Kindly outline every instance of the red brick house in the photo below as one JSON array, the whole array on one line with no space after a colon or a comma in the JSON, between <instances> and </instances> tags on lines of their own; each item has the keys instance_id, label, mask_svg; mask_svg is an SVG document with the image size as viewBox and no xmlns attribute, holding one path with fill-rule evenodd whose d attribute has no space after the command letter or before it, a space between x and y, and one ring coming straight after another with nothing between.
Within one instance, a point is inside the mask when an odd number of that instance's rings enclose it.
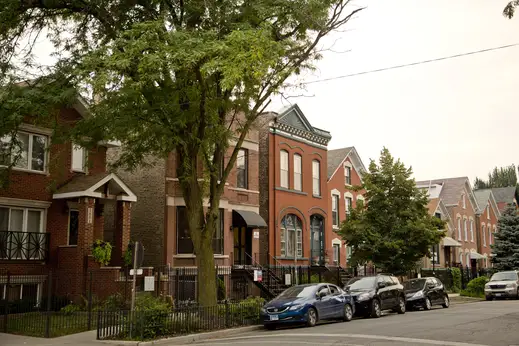
<instances>
[{"instance_id":1,"label":"red brick house","mask_svg":"<svg viewBox=\"0 0 519 346\"><path fill-rule=\"evenodd\" d=\"M492 192L493 194L499 210L502 214L506 208L509 204L513 204L517 209L519 205L518 200L518 196L516 187L505 187L501 188L492 188Z\"/></svg>"},{"instance_id":2,"label":"red brick house","mask_svg":"<svg viewBox=\"0 0 519 346\"><path fill-rule=\"evenodd\" d=\"M494 235L497 231L497 224L501 213L493 193L493 189L484 189L480 190L475 190L474 193L478 202L479 210L476 216L477 222L476 221L477 228L478 252L484 256L481 263L481 267L491 267L490 258L492 254L491 246L494 242Z\"/></svg>"},{"instance_id":3,"label":"red brick house","mask_svg":"<svg viewBox=\"0 0 519 346\"><path fill-rule=\"evenodd\" d=\"M122 254L129 242L131 205L137 198L119 177L106 171L106 149L118 143L100 142L95 149L87 150L75 146L70 142L59 144L51 142L53 130L49 128L34 126L31 118L27 117L26 122L20 127L17 137L22 144L20 159L10 173L8 187L0 191L0 298L5 298L7 275L9 271L10 282L9 299L41 298L42 284L46 280L49 270L53 270L57 295L67 295L76 296L85 292L86 273L89 268L100 268L91 258L91 247L95 239L111 240L113 248L111 265L120 265ZM60 109L58 121L61 125L71 126L88 114L85 104L79 99L73 107ZM117 210L112 234L105 234L104 208L111 208ZM5 136L1 141L5 146L11 139ZM4 155L3 160L10 160L10 155Z\"/></svg>"},{"instance_id":4,"label":"red brick house","mask_svg":"<svg viewBox=\"0 0 519 346\"><path fill-rule=\"evenodd\" d=\"M331 138L330 133L312 126L298 106L294 105L284 109L278 113L270 113L263 115L266 122L260 136L260 193L261 197L260 212L268 225L268 232L259 233L262 246L260 250L262 263L282 265L314 265L327 263L332 255L326 251L332 239L326 239L329 214L328 209L329 197L327 185L327 145Z\"/></svg>"},{"instance_id":5,"label":"red brick house","mask_svg":"<svg viewBox=\"0 0 519 346\"><path fill-rule=\"evenodd\" d=\"M446 243L444 238L443 248L449 247L449 255L452 261L451 265L461 265L471 267L477 267L477 260L485 258L478 252L477 241L476 214L478 213L479 207L468 177L459 177L457 178L451 178L421 181L416 182L418 187L427 190L431 199L437 198L441 198L454 224L454 235L455 239L460 246L449 241Z\"/></svg>"},{"instance_id":6,"label":"red brick house","mask_svg":"<svg viewBox=\"0 0 519 346\"><path fill-rule=\"evenodd\" d=\"M328 151L327 171L328 203L328 209L330 217L328 216L325 236L326 241L326 252L331 255L331 259L330 264L346 266L347 262L347 257L352 253L347 246L336 233L342 223L347 217L351 208L356 208L358 201L364 201L363 191L353 191L352 187L360 185L362 181L361 175L367 170L354 147L348 147Z\"/></svg>"}]
</instances>

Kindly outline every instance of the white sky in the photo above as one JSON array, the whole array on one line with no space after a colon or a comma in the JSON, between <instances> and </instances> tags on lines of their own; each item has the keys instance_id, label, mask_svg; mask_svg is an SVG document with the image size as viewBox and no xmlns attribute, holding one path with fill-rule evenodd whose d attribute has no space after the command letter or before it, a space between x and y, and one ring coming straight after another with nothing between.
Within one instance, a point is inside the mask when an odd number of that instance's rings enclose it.
<instances>
[{"instance_id":1,"label":"white sky","mask_svg":"<svg viewBox=\"0 0 519 346\"><path fill-rule=\"evenodd\" d=\"M331 131L333 137L328 148L332 149L354 145L367 167L370 158L378 158L380 150L385 146L408 166L412 166L417 180L461 176L468 176L472 182L476 176L485 177L493 167L519 163L515 138L519 125L519 118L514 115L518 108L514 98L519 90L519 46L510 48L437 62L309 85L304 93L313 97L289 98L290 102L297 103L314 126ZM356 0L354 5L368 5L347 27L348 31L335 34L330 42L340 39L334 46L333 51L352 51L347 53L326 52L323 59L317 63L318 71L305 79L312 80L337 76L495 47L519 42L519 16L511 20L505 19L501 13L508 0ZM289 102L278 97L272 104L272 111ZM295 96L303 92L291 92Z\"/></svg>"}]
</instances>

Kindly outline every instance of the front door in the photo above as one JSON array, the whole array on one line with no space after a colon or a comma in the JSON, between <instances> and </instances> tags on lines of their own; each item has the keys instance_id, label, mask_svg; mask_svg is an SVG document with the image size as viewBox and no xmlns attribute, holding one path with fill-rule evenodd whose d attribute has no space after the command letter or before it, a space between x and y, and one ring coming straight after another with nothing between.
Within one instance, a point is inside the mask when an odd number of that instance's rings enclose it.
<instances>
[{"instance_id":1,"label":"front door","mask_svg":"<svg viewBox=\"0 0 519 346\"><path fill-rule=\"evenodd\" d=\"M234 265L252 265L252 229L244 227L233 227L234 239Z\"/></svg>"},{"instance_id":2,"label":"front door","mask_svg":"<svg viewBox=\"0 0 519 346\"><path fill-rule=\"evenodd\" d=\"M323 218L319 215L312 215L311 220L311 258L312 264L317 265L324 265L324 222Z\"/></svg>"}]
</instances>

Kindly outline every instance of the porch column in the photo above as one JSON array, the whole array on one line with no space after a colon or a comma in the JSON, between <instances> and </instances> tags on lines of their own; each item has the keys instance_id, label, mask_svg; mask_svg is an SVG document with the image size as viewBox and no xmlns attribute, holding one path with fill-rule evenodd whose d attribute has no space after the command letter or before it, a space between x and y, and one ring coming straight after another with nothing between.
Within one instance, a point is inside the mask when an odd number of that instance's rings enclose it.
<instances>
[{"instance_id":1,"label":"porch column","mask_svg":"<svg viewBox=\"0 0 519 346\"><path fill-rule=\"evenodd\" d=\"M111 263L114 265L123 265L122 257L127 248L130 238L131 212L131 202L125 201L117 201L116 210L116 226L114 232L114 242L112 252L112 259Z\"/></svg>"},{"instance_id":2,"label":"porch column","mask_svg":"<svg viewBox=\"0 0 519 346\"><path fill-rule=\"evenodd\" d=\"M78 296L84 293L86 288L86 278L88 266L88 256L91 255L91 247L94 241L94 221L95 217L94 213L95 203L95 198L84 197L79 199L78 207L79 211L79 219L77 251L77 256L78 262L76 268L76 286L73 293L74 296Z\"/></svg>"}]
</instances>

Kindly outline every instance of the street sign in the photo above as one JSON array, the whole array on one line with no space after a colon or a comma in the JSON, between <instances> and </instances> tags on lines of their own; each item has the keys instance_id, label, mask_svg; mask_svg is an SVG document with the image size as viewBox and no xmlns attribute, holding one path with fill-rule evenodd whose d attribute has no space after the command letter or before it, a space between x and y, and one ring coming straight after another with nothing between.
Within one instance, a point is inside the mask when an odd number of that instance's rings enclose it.
<instances>
[{"instance_id":1,"label":"street sign","mask_svg":"<svg viewBox=\"0 0 519 346\"><path fill-rule=\"evenodd\" d=\"M135 270L134 269L130 269L130 275L134 276L132 275L136 274L134 275L142 275L143 273L143 269L137 269L135 274Z\"/></svg>"},{"instance_id":2,"label":"street sign","mask_svg":"<svg viewBox=\"0 0 519 346\"><path fill-rule=\"evenodd\" d=\"M290 286L291 284L291 274L287 273L285 275L285 285Z\"/></svg>"}]
</instances>

